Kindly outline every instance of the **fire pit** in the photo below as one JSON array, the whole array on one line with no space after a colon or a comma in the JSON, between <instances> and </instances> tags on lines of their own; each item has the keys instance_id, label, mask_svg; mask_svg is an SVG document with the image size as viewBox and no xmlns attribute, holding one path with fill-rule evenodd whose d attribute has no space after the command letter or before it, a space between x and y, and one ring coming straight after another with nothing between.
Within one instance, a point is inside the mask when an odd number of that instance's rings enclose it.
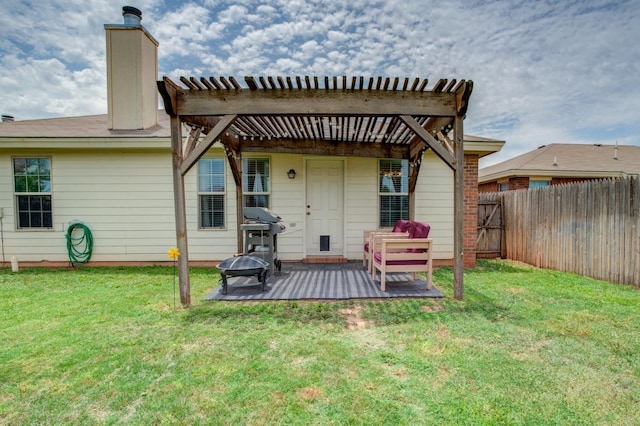
<instances>
[{"instance_id":1,"label":"fire pit","mask_svg":"<svg viewBox=\"0 0 640 426\"><path fill-rule=\"evenodd\" d=\"M253 285L261 285L261 290L265 292L265 286L270 264L267 262L257 257L248 255L242 255L226 259L215 266L220 270L222 282L222 294L227 294L228 287L227 276L251 276L255 275L258 279L258 283Z\"/></svg>"}]
</instances>

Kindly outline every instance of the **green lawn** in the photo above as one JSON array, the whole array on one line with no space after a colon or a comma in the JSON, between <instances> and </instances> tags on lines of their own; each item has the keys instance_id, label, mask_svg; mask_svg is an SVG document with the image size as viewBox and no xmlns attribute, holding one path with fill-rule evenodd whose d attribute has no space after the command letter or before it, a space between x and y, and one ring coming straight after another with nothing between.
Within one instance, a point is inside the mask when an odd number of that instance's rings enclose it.
<instances>
[{"instance_id":1,"label":"green lawn","mask_svg":"<svg viewBox=\"0 0 640 426\"><path fill-rule=\"evenodd\" d=\"M217 285L218 277L211 269L191 268L193 308L173 308L173 267L54 270L0 270L0 424L255 424L390 424L477 424L640 425L640 290L567 274L497 261L483 261L478 269L465 272L465 301L453 301L452 271L446 267L433 272L436 285L446 294L445 300L401 300L337 302L283 302L249 303L203 301L204 296Z\"/></svg>"}]
</instances>

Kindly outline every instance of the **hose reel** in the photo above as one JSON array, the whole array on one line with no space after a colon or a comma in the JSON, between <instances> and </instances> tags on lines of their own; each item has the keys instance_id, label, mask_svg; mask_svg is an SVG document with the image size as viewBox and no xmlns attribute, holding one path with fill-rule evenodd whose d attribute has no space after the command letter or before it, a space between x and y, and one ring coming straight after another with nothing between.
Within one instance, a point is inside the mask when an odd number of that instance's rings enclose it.
<instances>
[{"instance_id":1,"label":"hose reel","mask_svg":"<svg viewBox=\"0 0 640 426\"><path fill-rule=\"evenodd\" d=\"M93 241L93 237L90 229L81 222L73 222L68 227L66 235L67 250L70 262L72 266L76 266L76 264L83 264L88 262L92 253Z\"/></svg>"}]
</instances>

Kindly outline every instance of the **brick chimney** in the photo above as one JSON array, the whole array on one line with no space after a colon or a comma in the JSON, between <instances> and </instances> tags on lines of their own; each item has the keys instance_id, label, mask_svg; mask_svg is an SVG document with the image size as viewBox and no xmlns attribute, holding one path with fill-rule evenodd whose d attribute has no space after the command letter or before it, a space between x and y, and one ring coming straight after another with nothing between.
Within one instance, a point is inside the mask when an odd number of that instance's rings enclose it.
<instances>
[{"instance_id":1,"label":"brick chimney","mask_svg":"<svg viewBox=\"0 0 640 426\"><path fill-rule=\"evenodd\" d=\"M124 24L105 24L106 38L107 80L108 118L109 129L120 130L146 129L157 125L158 99L156 84L158 75L157 54L158 43L141 24L142 12L135 7L123 6Z\"/></svg>"}]
</instances>

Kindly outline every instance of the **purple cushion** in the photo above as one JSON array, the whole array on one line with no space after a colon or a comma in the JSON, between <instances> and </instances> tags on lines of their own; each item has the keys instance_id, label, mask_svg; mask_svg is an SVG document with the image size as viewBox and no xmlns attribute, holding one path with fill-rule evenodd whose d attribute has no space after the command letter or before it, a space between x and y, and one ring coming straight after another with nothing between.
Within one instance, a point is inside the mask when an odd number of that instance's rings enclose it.
<instances>
[{"instance_id":1,"label":"purple cushion","mask_svg":"<svg viewBox=\"0 0 640 426\"><path fill-rule=\"evenodd\" d=\"M366 243L364 246L364 251L369 252L369 243Z\"/></svg>"},{"instance_id":2,"label":"purple cushion","mask_svg":"<svg viewBox=\"0 0 640 426\"><path fill-rule=\"evenodd\" d=\"M389 265L414 265L425 264L425 260L393 260L391 261L387 261L386 264ZM374 258L377 263L381 263L382 261L382 256L381 252L377 252L374 254Z\"/></svg>"},{"instance_id":3,"label":"purple cushion","mask_svg":"<svg viewBox=\"0 0 640 426\"><path fill-rule=\"evenodd\" d=\"M409 233L409 238L428 238L430 230L430 225L425 223L419 222L412 222L411 227ZM418 253L424 251L424 249L408 249L408 252Z\"/></svg>"},{"instance_id":4,"label":"purple cushion","mask_svg":"<svg viewBox=\"0 0 640 426\"><path fill-rule=\"evenodd\" d=\"M428 238L430 230L430 225L425 223L419 222L412 222L409 231L409 238Z\"/></svg>"},{"instance_id":5,"label":"purple cushion","mask_svg":"<svg viewBox=\"0 0 640 426\"><path fill-rule=\"evenodd\" d=\"M405 232L409 231L411 225L411 221L401 219L397 221L394 225L392 232Z\"/></svg>"}]
</instances>

